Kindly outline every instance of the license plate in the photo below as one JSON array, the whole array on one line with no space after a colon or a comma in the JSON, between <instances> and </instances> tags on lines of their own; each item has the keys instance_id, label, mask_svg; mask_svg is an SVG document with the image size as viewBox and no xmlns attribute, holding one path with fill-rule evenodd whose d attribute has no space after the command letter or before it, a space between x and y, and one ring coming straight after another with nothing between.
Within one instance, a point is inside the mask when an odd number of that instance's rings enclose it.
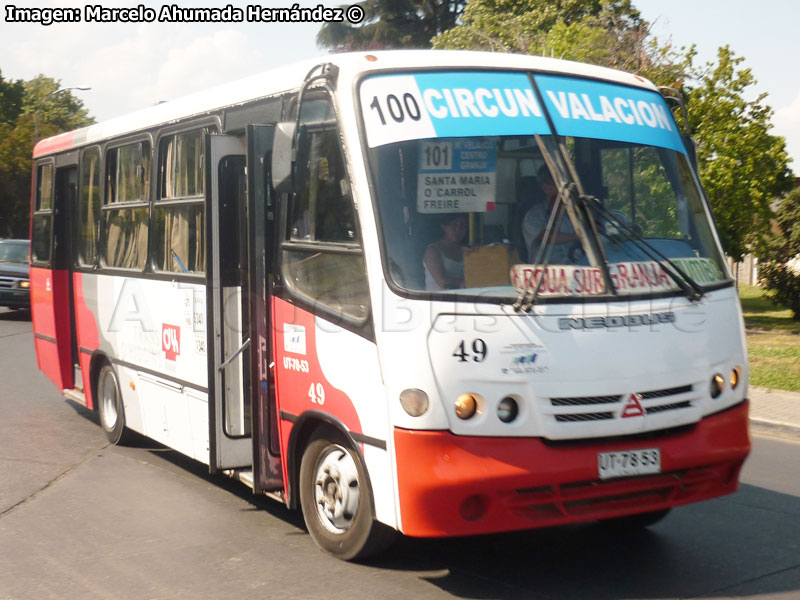
<instances>
[{"instance_id":1,"label":"license plate","mask_svg":"<svg viewBox=\"0 0 800 600\"><path fill-rule=\"evenodd\" d=\"M657 473L661 472L660 450L656 448L642 449L598 453L598 471L600 479L605 479Z\"/></svg>"}]
</instances>

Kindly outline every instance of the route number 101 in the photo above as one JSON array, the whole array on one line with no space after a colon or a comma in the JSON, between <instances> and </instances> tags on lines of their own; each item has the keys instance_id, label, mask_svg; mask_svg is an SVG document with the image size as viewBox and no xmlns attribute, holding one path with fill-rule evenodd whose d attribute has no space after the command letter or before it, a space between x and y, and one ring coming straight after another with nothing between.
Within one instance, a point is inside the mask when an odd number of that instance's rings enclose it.
<instances>
[{"instance_id":1,"label":"route number 101","mask_svg":"<svg viewBox=\"0 0 800 600\"><path fill-rule=\"evenodd\" d=\"M424 170L450 170L452 167L452 157L453 151L451 142L432 142L422 141L421 168Z\"/></svg>"},{"instance_id":2,"label":"route number 101","mask_svg":"<svg viewBox=\"0 0 800 600\"><path fill-rule=\"evenodd\" d=\"M395 123L402 123L408 118L415 122L421 120L421 111L416 99L411 93L404 93L401 98L394 94L388 94L381 102L377 96L374 96L372 101L368 106L375 111L376 111L382 125L387 125L385 114L388 114Z\"/></svg>"}]
</instances>

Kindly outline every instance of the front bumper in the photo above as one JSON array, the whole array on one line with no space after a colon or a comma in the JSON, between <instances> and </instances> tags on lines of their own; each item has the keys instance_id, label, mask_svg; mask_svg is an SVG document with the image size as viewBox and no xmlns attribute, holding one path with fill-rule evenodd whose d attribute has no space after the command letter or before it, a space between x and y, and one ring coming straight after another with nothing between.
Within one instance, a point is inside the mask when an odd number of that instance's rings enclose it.
<instances>
[{"instance_id":1,"label":"front bumper","mask_svg":"<svg viewBox=\"0 0 800 600\"><path fill-rule=\"evenodd\" d=\"M23 308L30 308L30 290L22 288L2 288L0 291L0 306L6 307Z\"/></svg>"},{"instance_id":2,"label":"front bumper","mask_svg":"<svg viewBox=\"0 0 800 600\"><path fill-rule=\"evenodd\" d=\"M748 427L748 405L747 401L725 411L705 418L691 427L656 436L550 443L538 438L515 438L458 436L442 431L420 431L395 428L394 434L402 533L417 537L445 537L511 531L615 517L664 509L728 494L737 489L739 472L750 450ZM662 473L602 481L598 479L597 453L660 447ZM477 518L473 507L477 505L482 507Z\"/></svg>"}]
</instances>

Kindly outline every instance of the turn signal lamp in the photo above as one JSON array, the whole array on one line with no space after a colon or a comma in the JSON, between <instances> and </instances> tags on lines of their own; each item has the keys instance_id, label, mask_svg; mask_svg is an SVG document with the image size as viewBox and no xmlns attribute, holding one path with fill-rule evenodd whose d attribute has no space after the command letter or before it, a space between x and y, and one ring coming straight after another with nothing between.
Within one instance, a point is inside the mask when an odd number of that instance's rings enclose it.
<instances>
[{"instance_id":1,"label":"turn signal lamp","mask_svg":"<svg viewBox=\"0 0 800 600\"><path fill-rule=\"evenodd\" d=\"M736 366L731 370L730 383L732 389L736 389L738 386L741 379L741 371L740 367Z\"/></svg>"},{"instance_id":2,"label":"turn signal lamp","mask_svg":"<svg viewBox=\"0 0 800 600\"><path fill-rule=\"evenodd\" d=\"M477 411L478 403L476 396L469 393L466 393L459 395L455 402L455 408L456 414L461 420L466 420L474 416Z\"/></svg>"},{"instance_id":3,"label":"turn signal lamp","mask_svg":"<svg viewBox=\"0 0 800 600\"><path fill-rule=\"evenodd\" d=\"M710 387L709 392L712 398L715 399L719 397L723 391L725 383L724 378L721 374L717 373L712 378L710 382Z\"/></svg>"},{"instance_id":4,"label":"turn signal lamp","mask_svg":"<svg viewBox=\"0 0 800 600\"><path fill-rule=\"evenodd\" d=\"M412 388L401 391L399 398L403 408L411 417L418 417L423 415L429 409L429 399L426 393L420 389Z\"/></svg>"}]
</instances>

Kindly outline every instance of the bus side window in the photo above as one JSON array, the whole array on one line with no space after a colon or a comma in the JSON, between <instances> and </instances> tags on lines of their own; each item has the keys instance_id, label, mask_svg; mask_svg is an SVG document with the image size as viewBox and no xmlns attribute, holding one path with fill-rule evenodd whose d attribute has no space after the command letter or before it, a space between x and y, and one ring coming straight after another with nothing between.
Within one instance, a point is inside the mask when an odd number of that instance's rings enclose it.
<instances>
[{"instance_id":1,"label":"bus side window","mask_svg":"<svg viewBox=\"0 0 800 600\"><path fill-rule=\"evenodd\" d=\"M288 220L288 241L284 246L283 257L285 280L296 293L337 314L357 320L366 319L369 309L369 296L364 263L354 209L337 132L334 128L313 131L310 135L310 149L308 155L308 177L292 199ZM303 243L302 247L293 247L293 243Z\"/></svg>"},{"instance_id":2,"label":"bus side window","mask_svg":"<svg viewBox=\"0 0 800 600\"><path fill-rule=\"evenodd\" d=\"M204 129L167 136L160 144L159 162L160 190L153 212L155 268L160 271L177 273L200 274L205 272L206 251L205 236L205 199L204 195L205 167Z\"/></svg>"},{"instance_id":3,"label":"bus side window","mask_svg":"<svg viewBox=\"0 0 800 600\"><path fill-rule=\"evenodd\" d=\"M78 263L83 266L95 266L99 236L100 184L100 153L98 148L90 148L84 152L81 162L80 191L78 206Z\"/></svg>"},{"instance_id":4,"label":"bus side window","mask_svg":"<svg viewBox=\"0 0 800 600\"><path fill-rule=\"evenodd\" d=\"M51 260L52 238L52 211L53 189L53 163L48 163L37 166L37 184L34 208L31 249L32 253L32 262L41 266L50 266Z\"/></svg>"},{"instance_id":5,"label":"bus side window","mask_svg":"<svg viewBox=\"0 0 800 600\"><path fill-rule=\"evenodd\" d=\"M138 142L110 149L106 155L106 188L103 221L105 245L103 255L105 265L109 267L140 270L144 269L146 263L149 222L149 198L150 144L146 142Z\"/></svg>"}]
</instances>

